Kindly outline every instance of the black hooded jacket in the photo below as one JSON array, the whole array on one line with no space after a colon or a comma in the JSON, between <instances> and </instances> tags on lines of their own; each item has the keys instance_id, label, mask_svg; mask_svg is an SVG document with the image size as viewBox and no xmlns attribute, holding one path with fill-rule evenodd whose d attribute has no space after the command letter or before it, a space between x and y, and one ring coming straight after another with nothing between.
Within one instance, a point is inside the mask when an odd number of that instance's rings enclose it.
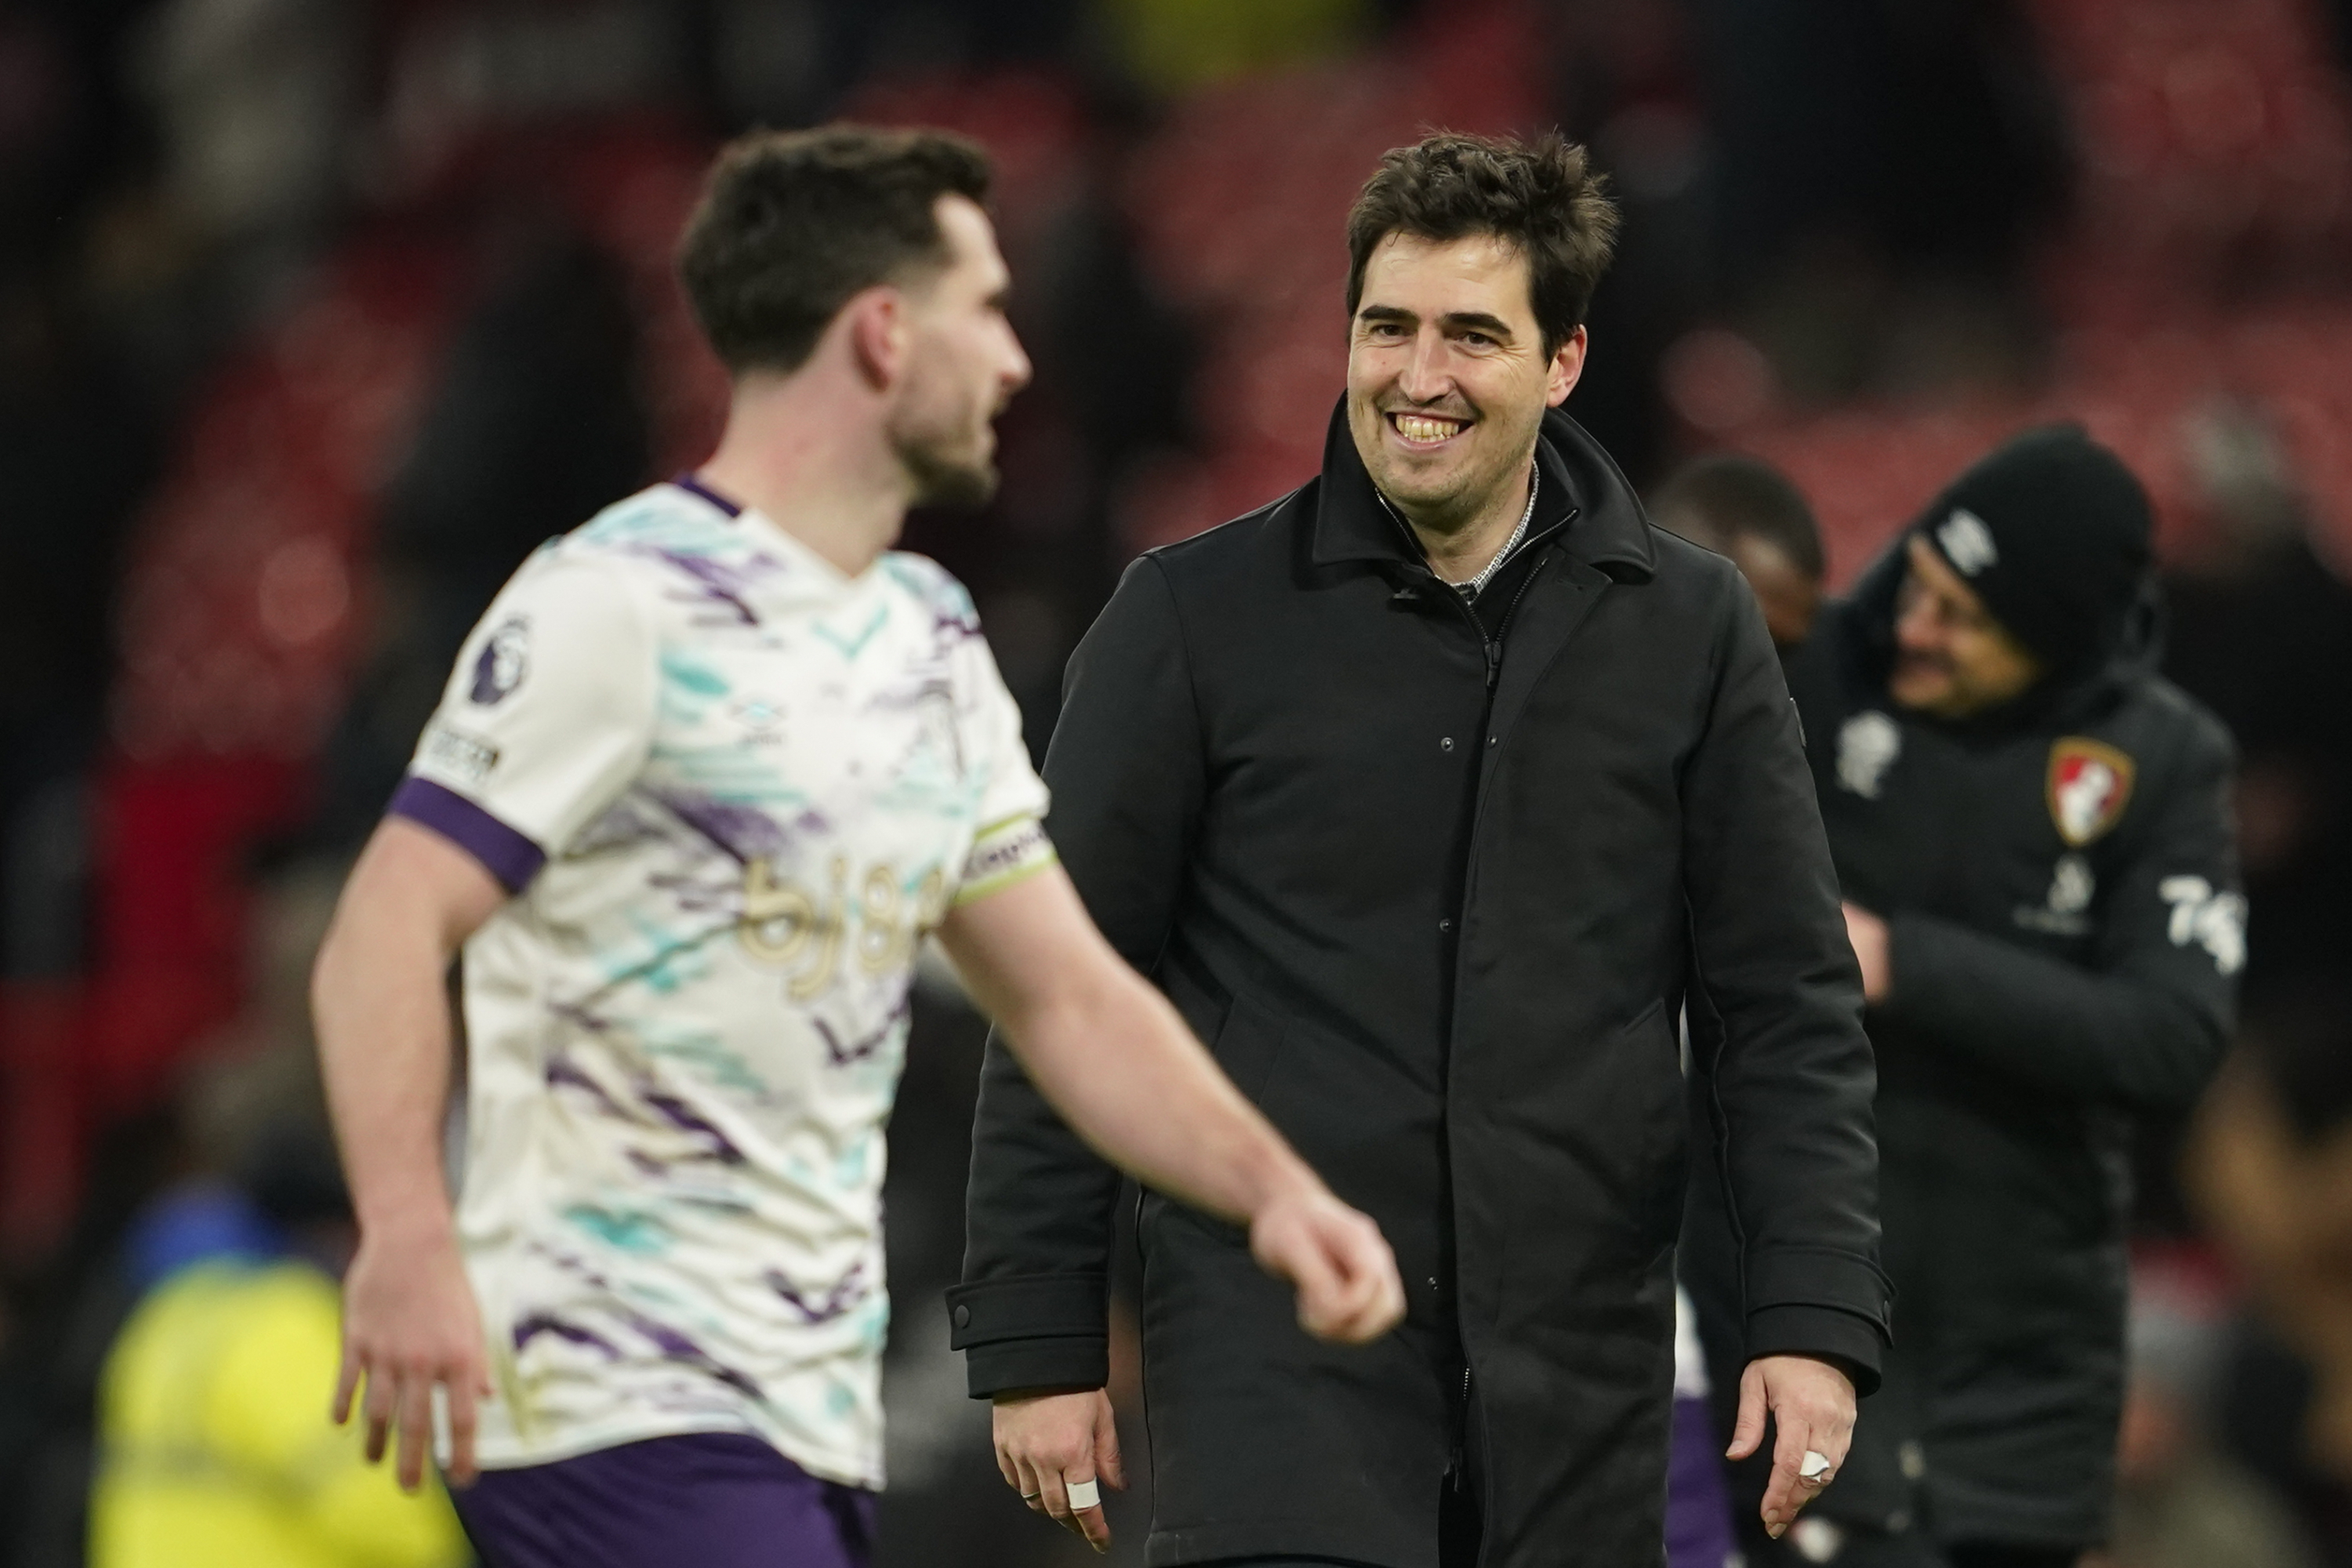
<instances>
[{"instance_id":1,"label":"black hooded jacket","mask_svg":"<svg viewBox=\"0 0 2352 1568\"><path fill-rule=\"evenodd\" d=\"M2105 1535L2122 1388L2131 1113L2186 1106L2207 1082L2229 1032L2245 934L2228 802L2233 748L2219 721L2156 673L2158 615L2148 597L2092 671L1959 725L1900 711L1886 696L1895 595L1906 569L1901 542L1829 611L1788 670L1844 895L1889 923L1890 994L1865 1015L1876 1055L1885 1261L1898 1293L1883 1391L1863 1409L1851 1458L1816 1510L1878 1531L1927 1530L1942 1541L2087 1545ZM1720 1373L1735 1363L1722 1340L1738 1291L1707 1182L1700 1181L1684 1265Z\"/></svg>"},{"instance_id":2,"label":"black hooded jacket","mask_svg":"<svg viewBox=\"0 0 2352 1568\"><path fill-rule=\"evenodd\" d=\"M1869 1057L1829 858L1783 678L1754 602L1727 562L1652 529L1613 463L1570 419L1545 419L1529 542L1475 612L1435 578L1368 479L1343 417L1335 417L1320 478L1255 514L1138 560L1074 657L1047 766L1053 837L1093 915L1121 952L1165 990L1231 1076L1339 1194L1374 1216L1396 1250L1411 1299L1406 1323L1371 1347L1326 1346L1297 1329L1289 1290L1254 1266L1243 1233L1147 1194L1139 1213L1142 1352L1154 1473L1153 1564L1288 1553L1413 1568L1435 1561L1441 1494L1465 1447L1483 1454L1484 1563L1496 1568L1612 1567L1659 1561L1672 1371L1673 1256L1687 1156L1675 1020L1690 976L1702 970L1729 1027L1698 1073L1722 1116L1748 1281L1748 1348L1836 1357L1873 1383L1886 1299L1875 1261ZM950 1298L973 1392L1102 1384L1114 1176L1058 1122L1003 1050L991 1047L975 1129L965 1281Z\"/></svg>"}]
</instances>

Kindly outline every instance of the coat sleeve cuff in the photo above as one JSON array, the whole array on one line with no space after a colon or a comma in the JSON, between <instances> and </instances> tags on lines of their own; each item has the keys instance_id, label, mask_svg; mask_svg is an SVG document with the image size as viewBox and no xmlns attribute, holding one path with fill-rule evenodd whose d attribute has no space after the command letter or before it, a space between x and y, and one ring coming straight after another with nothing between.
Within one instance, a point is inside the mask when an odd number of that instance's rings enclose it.
<instances>
[{"instance_id":1,"label":"coat sleeve cuff","mask_svg":"<svg viewBox=\"0 0 2352 1568\"><path fill-rule=\"evenodd\" d=\"M1108 1335L1024 1339L966 1348L968 1394L974 1399L989 1399L1010 1391L1085 1391L1103 1388L1108 1381Z\"/></svg>"},{"instance_id":2,"label":"coat sleeve cuff","mask_svg":"<svg viewBox=\"0 0 2352 1568\"><path fill-rule=\"evenodd\" d=\"M1108 1309L1106 1279L1099 1272L974 1281L948 1291L951 1347L965 1352L970 1394L978 1399L1017 1388L1097 1388L1108 1382Z\"/></svg>"},{"instance_id":3,"label":"coat sleeve cuff","mask_svg":"<svg viewBox=\"0 0 2352 1568\"><path fill-rule=\"evenodd\" d=\"M1746 1273L1747 1325L1748 1359L1784 1353L1812 1355L1842 1366L1863 1395L1878 1387L1883 1352L1891 1341L1892 1286L1870 1258L1842 1250L1810 1247L1778 1247L1748 1256Z\"/></svg>"},{"instance_id":4,"label":"coat sleeve cuff","mask_svg":"<svg viewBox=\"0 0 2352 1568\"><path fill-rule=\"evenodd\" d=\"M1847 1374L1859 1397L1874 1393L1879 1386L1881 1360L1885 1345L1883 1331L1871 1321L1839 1309L1807 1305L1787 1305L1758 1309L1748 1314L1747 1327L1748 1360L1773 1355L1803 1355L1832 1363Z\"/></svg>"},{"instance_id":5,"label":"coat sleeve cuff","mask_svg":"<svg viewBox=\"0 0 2352 1568\"><path fill-rule=\"evenodd\" d=\"M1745 1295L1750 1314L1788 1305L1832 1308L1861 1319L1885 1339L1888 1336L1894 1289L1870 1257L1843 1249L1811 1247L1776 1247L1750 1251L1746 1259Z\"/></svg>"}]
</instances>

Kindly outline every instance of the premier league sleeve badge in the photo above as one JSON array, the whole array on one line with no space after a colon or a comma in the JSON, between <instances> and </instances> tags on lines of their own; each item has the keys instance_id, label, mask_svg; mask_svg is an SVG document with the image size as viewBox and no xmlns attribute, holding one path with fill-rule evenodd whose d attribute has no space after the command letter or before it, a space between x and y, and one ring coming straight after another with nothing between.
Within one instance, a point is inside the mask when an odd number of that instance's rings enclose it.
<instances>
[{"instance_id":1,"label":"premier league sleeve badge","mask_svg":"<svg viewBox=\"0 0 2352 1568\"><path fill-rule=\"evenodd\" d=\"M2053 742L2047 769L2045 796L2053 824L2065 844L2079 849L2099 838L2116 826L2129 800L2137 770L2133 758L2115 747L2090 738L2069 736Z\"/></svg>"},{"instance_id":2,"label":"premier league sleeve badge","mask_svg":"<svg viewBox=\"0 0 2352 1568\"><path fill-rule=\"evenodd\" d=\"M528 669L529 622L521 616L511 616L496 628L485 642L475 661L468 691L470 701L487 707L499 702L520 684Z\"/></svg>"}]
</instances>

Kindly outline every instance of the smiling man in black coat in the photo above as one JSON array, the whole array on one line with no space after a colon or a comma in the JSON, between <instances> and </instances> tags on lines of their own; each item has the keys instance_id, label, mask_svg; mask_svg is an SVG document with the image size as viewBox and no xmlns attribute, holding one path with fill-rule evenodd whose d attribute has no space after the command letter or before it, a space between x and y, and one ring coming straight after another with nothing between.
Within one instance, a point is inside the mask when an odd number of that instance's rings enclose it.
<instances>
[{"instance_id":1,"label":"smiling man in black coat","mask_svg":"<svg viewBox=\"0 0 2352 1568\"><path fill-rule=\"evenodd\" d=\"M1857 1387L1874 1383L1889 1305L1877 1267L1871 1057L1859 1023L1859 986L1791 703L1756 605L1729 563L1653 529L1611 458L1559 410L1584 363L1583 315L1616 222L1580 148L1441 135L1389 155L1350 214L1349 375L1318 479L1252 515L1138 560L1074 658L1047 764L1055 841L1105 933L1173 999L1237 1083L1393 1244L1412 1297L1406 1325L1372 1348L1336 1352L1308 1340L1242 1236L1146 1193L1139 1212L1142 1345L1155 1479L1152 1564L1264 1561L1611 1568L1659 1563L1673 1359L1674 1252L1688 1146L1676 1025L1685 991L1703 982L1727 1025L1720 1047L1694 1064L1710 1102L1744 1245L1747 1447L1778 1416L1770 1519L1782 1529L1843 1458ZM1106 1380L1106 1298L1116 1175L1063 1129L1004 1052L991 1050L977 1118L966 1272L950 1313L975 1395L994 1398L999 1464L1033 1505L1104 1541L1093 1483L1119 1479Z\"/></svg>"}]
</instances>

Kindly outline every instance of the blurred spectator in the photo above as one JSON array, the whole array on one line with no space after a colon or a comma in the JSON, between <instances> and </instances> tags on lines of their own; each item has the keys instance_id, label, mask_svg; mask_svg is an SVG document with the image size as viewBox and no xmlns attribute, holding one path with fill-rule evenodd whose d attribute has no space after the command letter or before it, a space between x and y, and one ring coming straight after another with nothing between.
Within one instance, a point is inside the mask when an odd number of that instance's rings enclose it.
<instances>
[{"instance_id":1,"label":"blurred spectator","mask_svg":"<svg viewBox=\"0 0 2352 1568\"><path fill-rule=\"evenodd\" d=\"M2106 1550L2089 1560L2086 1568L2310 1568L2316 1559L2279 1497L2216 1449L2211 1437L2214 1396L2225 1349L2225 1328L2217 1292L2199 1289L2191 1279L2145 1265L2136 1268L2127 1342L2129 1373L2117 1455L2119 1497L2114 1532Z\"/></svg>"},{"instance_id":2,"label":"blurred spectator","mask_svg":"<svg viewBox=\"0 0 2352 1568\"><path fill-rule=\"evenodd\" d=\"M387 1471L365 1465L359 1427L338 1429L326 1417L341 1352L340 1274L354 1236L331 1137L306 1016L308 964L331 908L340 866L297 866L274 877L256 906L249 934L251 1003L240 1019L206 1044L178 1102L184 1171L135 1215L118 1252L114 1293L95 1297L86 1311L129 1311L106 1356L98 1391L98 1459L89 1524L91 1568L211 1568L215 1564L405 1568L464 1562L467 1551L445 1500L403 1498Z\"/></svg>"},{"instance_id":3,"label":"blurred spectator","mask_svg":"<svg viewBox=\"0 0 2352 1568\"><path fill-rule=\"evenodd\" d=\"M2352 1013L2352 903L2344 894L2352 884L2352 590L2314 546L2307 507L2274 429L2256 410L2223 402L2198 413L2183 441L2195 536L2166 580L2172 616L2165 671L2230 725L2242 755L2236 803L2252 921L2243 1005L2250 1023L2314 987L2324 988L2340 1008ZM2270 1065L2300 1126L2309 1132L2352 1110L2352 1058L2335 1038L2311 1037L2312 1054L2279 1057L2302 1037L2288 1032L2265 1037Z\"/></svg>"},{"instance_id":4,"label":"blurred spectator","mask_svg":"<svg viewBox=\"0 0 2352 1568\"><path fill-rule=\"evenodd\" d=\"M2271 1444L2271 1468L2291 1481L2313 1473L2352 1483L2352 1131L2340 1122L2310 1131L2264 1061L2279 1054L2352 1048L2352 1029L2342 1013L2329 1007L2274 1015L2267 1027L2249 1025L2247 1047L2230 1061L2203 1106L2191 1144L2189 1183L2219 1242L2247 1278L2263 1319L2309 1364L2308 1378L2291 1374L2270 1399L2269 1424L2293 1429ZM2284 1026L2309 1031L2303 1046L2267 1044Z\"/></svg>"},{"instance_id":5,"label":"blurred spectator","mask_svg":"<svg viewBox=\"0 0 2352 1568\"><path fill-rule=\"evenodd\" d=\"M244 1194L253 1212L228 1249L177 1268L139 1303L106 1360L100 1399L100 1462L91 1504L90 1568L435 1568L468 1560L463 1536L436 1481L413 1499L401 1493L390 1470L367 1463L361 1426L334 1426L325 1415L341 1354L339 1275L356 1240L331 1146L317 1121L276 1121L245 1158ZM183 1229L193 1209L176 1205ZM146 1227L151 1254L159 1226Z\"/></svg>"},{"instance_id":6,"label":"blurred spectator","mask_svg":"<svg viewBox=\"0 0 2352 1568\"><path fill-rule=\"evenodd\" d=\"M1731 559L1758 598L1772 638L1784 656L1806 641L1821 603L1825 567L1818 526L1803 496L1782 473L1759 458L1719 452L1697 458L1675 472L1655 493L1648 508L1657 525Z\"/></svg>"},{"instance_id":7,"label":"blurred spectator","mask_svg":"<svg viewBox=\"0 0 2352 1568\"><path fill-rule=\"evenodd\" d=\"M332 1154L317 1141L324 1112L307 1028L307 969L339 879L338 867L298 867L271 877L254 903L247 934L248 1008L232 1026L205 1044L165 1110L120 1126L97 1150L96 1180L61 1266L45 1289L27 1295L23 1338L0 1363L0 1561L15 1568L78 1568L83 1560L84 1506L92 1487L97 1386L120 1330L148 1291L190 1267L209 1262L272 1263L288 1250L286 1216L307 1216L334 1200Z\"/></svg>"},{"instance_id":8,"label":"blurred spectator","mask_svg":"<svg viewBox=\"0 0 2352 1568\"><path fill-rule=\"evenodd\" d=\"M1935 1563L2063 1568L2108 1532L2122 1380L2128 1138L2134 1110L2189 1104L2204 1088L2231 1028L2245 932L2226 805L2231 754L2221 726L2153 673L2149 503L2136 476L2075 426L2021 434L1955 479L1819 626L1790 670L1825 829L1835 858L1879 1071L1875 1103L1884 1261L1898 1300L1884 1389L1863 1408L1843 1472L1780 1552L1751 1542L1759 1562ZM1721 1321L1738 1288L1719 1242L1685 1247L1685 1279L1703 1311ZM1703 987L1693 993L1692 1036L1701 1038Z\"/></svg>"}]
</instances>

